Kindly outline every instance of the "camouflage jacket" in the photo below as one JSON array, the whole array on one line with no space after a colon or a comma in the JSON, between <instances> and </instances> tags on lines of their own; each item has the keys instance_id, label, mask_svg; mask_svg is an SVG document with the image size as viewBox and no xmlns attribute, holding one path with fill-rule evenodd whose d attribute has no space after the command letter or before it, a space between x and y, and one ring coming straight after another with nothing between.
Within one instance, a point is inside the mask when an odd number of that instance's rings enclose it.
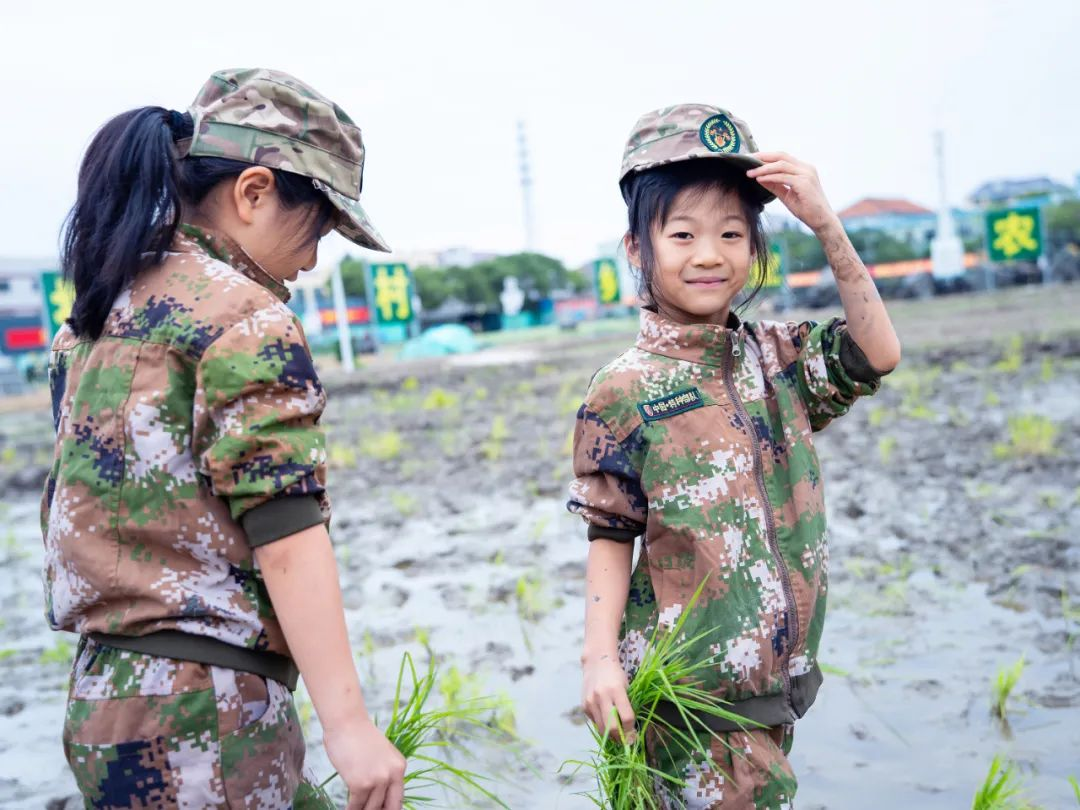
<instances>
[{"instance_id":1,"label":"camouflage jacket","mask_svg":"<svg viewBox=\"0 0 1080 810\"><path fill-rule=\"evenodd\" d=\"M673 625L702 581L703 594L683 628L688 639L705 634L691 649L695 662L707 662L703 685L729 702L779 695L785 718L802 716L821 681L816 659L825 611L827 552L823 484L811 434L848 410L857 397L875 392L880 381L838 318L821 324L741 323L733 315L727 327L677 324L644 309L637 344L596 373L578 414L574 446L574 479L568 508L589 523L588 537L630 541L644 533L641 552L632 577L620 649L624 669L632 676L655 627Z\"/></svg>"},{"instance_id":2,"label":"camouflage jacket","mask_svg":"<svg viewBox=\"0 0 1080 810\"><path fill-rule=\"evenodd\" d=\"M228 238L183 225L163 263L145 271L117 298L99 340L78 337L65 325L51 346L50 383L57 440L42 504L47 619L54 629L138 636L161 630L178 631L249 649L289 654L254 558L253 547L330 519L325 491L325 441L318 422L326 400L299 321L285 304L289 293Z\"/></svg>"}]
</instances>

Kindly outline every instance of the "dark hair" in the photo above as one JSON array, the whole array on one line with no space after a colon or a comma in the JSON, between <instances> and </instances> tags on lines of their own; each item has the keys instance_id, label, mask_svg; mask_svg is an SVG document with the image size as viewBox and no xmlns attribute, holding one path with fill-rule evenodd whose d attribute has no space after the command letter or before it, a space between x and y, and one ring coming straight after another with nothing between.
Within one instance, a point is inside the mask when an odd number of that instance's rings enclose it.
<instances>
[{"instance_id":1,"label":"dark hair","mask_svg":"<svg viewBox=\"0 0 1080 810\"><path fill-rule=\"evenodd\" d=\"M647 305L654 306L657 302L653 290L655 257L652 240L652 227L666 224L676 197L687 189L697 196L713 192L737 194L750 230L750 246L754 256L754 272L751 290L744 294L738 308L745 309L765 284L768 258L768 240L761 219L764 203L763 190L757 182L746 177L743 168L723 160L703 158L667 164L633 174L622 181L623 194L628 206L628 232L638 247L642 266L638 269L638 294Z\"/></svg>"},{"instance_id":2,"label":"dark hair","mask_svg":"<svg viewBox=\"0 0 1080 810\"><path fill-rule=\"evenodd\" d=\"M92 139L79 170L77 200L66 218L61 239L61 264L66 278L73 283L77 295L68 322L76 334L99 338L115 299L139 272L161 262L175 235L183 205L198 205L218 183L237 176L251 165L238 160L207 157L178 158L175 141L193 135L192 116L152 106L124 112L107 122ZM308 177L274 168L277 192L284 209L312 206L298 245L317 240L326 226L336 216L333 206Z\"/></svg>"}]
</instances>

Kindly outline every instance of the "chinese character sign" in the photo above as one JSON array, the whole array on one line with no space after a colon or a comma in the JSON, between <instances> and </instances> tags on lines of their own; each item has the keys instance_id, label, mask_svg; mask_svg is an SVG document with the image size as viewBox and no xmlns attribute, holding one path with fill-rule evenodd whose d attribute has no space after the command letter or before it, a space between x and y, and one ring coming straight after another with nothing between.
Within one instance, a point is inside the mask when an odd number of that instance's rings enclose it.
<instances>
[{"instance_id":1,"label":"chinese character sign","mask_svg":"<svg viewBox=\"0 0 1080 810\"><path fill-rule=\"evenodd\" d=\"M41 274L40 284L43 295L43 313L47 337L50 342L70 315L75 298L75 289L69 282L65 281L59 272L47 271Z\"/></svg>"},{"instance_id":2,"label":"chinese character sign","mask_svg":"<svg viewBox=\"0 0 1080 810\"><path fill-rule=\"evenodd\" d=\"M779 242L770 242L769 249L765 269L765 281L763 286L766 288L778 288L782 286L782 281L785 270L783 260L783 245Z\"/></svg>"},{"instance_id":3,"label":"chinese character sign","mask_svg":"<svg viewBox=\"0 0 1080 810\"><path fill-rule=\"evenodd\" d=\"M404 264L372 264L370 268L370 283L369 296L373 304L372 309L378 324L396 324L409 323L414 317L412 302L412 279L408 266Z\"/></svg>"},{"instance_id":4,"label":"chinese character sign","mask_svg":"<svg viewBox=\"0 0 1080 810\"><path fill-rule=\"evenodd\" d=\"M618 271L614 259L599 259L595 264L595 282L598 301L601 305L616 304L621 301L621 294Z\"/></svg>"},{"instance_id":5,"label":"chinese character sign","mask_svg":"<svg viewBox=\"0 0 1080 810\"><path fill-rule=\"evenodd\" d=\"M1032 261L1039 258L1043 251L1040 212L1038 208L1028 207L988 212L986 216L987 232L987 247L990 260L995 262L1012 261Z\"/></svg>"}]
</instances>

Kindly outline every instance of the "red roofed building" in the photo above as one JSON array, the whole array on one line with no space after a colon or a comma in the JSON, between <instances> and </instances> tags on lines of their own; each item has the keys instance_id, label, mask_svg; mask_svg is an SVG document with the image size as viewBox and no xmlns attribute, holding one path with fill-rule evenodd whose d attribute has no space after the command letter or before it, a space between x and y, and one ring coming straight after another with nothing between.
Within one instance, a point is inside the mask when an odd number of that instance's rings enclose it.
<instances>
[{"instance_id":1,"label":"red roofed building","mask_svg":"<svg viewBox=\"0 0 1080 810\"><path fill-rule=\"evenodd\" d=\"M896 238L907 242L917 249L926 248L935 233L938 217L933 210L904 199L896 198L864 198L840 211L839 216L847 230L851 232L867 229L883 231ZM975 213L953 208L953 217L962 236L966 238L974 235L979 231L981 221Z\"/></svg>"},{"instance_id":2,"label":"red roofed building","mask_svg":"<svg viewBox=\"0 0 1080 810\"><path fill-rule=\"evenodd\" d=\"M934 216L934 211L907 200L900 199L865 198L839 212L840 218L846 222L868 218L886 216L912 216L924 219L927 215Z\"/></svg>"}]
</instances>

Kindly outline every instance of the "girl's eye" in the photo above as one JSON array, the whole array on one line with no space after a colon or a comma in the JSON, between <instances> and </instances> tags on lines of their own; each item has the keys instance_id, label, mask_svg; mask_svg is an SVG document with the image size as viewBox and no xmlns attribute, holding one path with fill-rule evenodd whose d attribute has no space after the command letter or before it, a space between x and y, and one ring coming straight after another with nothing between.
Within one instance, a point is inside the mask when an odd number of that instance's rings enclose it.
<instances>
[{"instance_id":1,"label":"girl's eye","mask_svg":"<svg viewBox=\"0 0 1080 810\"><path fill-rule=\"evenodd\" d=\"M688 239L692 239L693 235L688 232L677 232L670 235L672 238L680 240Z\"/></svg>"},{"instance_id":2,"label":"girl's eye","mask_svg":"<svg viewBox=\"0 0 1080 810\"><path fill-rule=\"evenodd\" d=\"M742 233L735 231L728 231L723 234L723 238L728 239L736 239L742 237Z\"/></svg>"}]
</instances>

